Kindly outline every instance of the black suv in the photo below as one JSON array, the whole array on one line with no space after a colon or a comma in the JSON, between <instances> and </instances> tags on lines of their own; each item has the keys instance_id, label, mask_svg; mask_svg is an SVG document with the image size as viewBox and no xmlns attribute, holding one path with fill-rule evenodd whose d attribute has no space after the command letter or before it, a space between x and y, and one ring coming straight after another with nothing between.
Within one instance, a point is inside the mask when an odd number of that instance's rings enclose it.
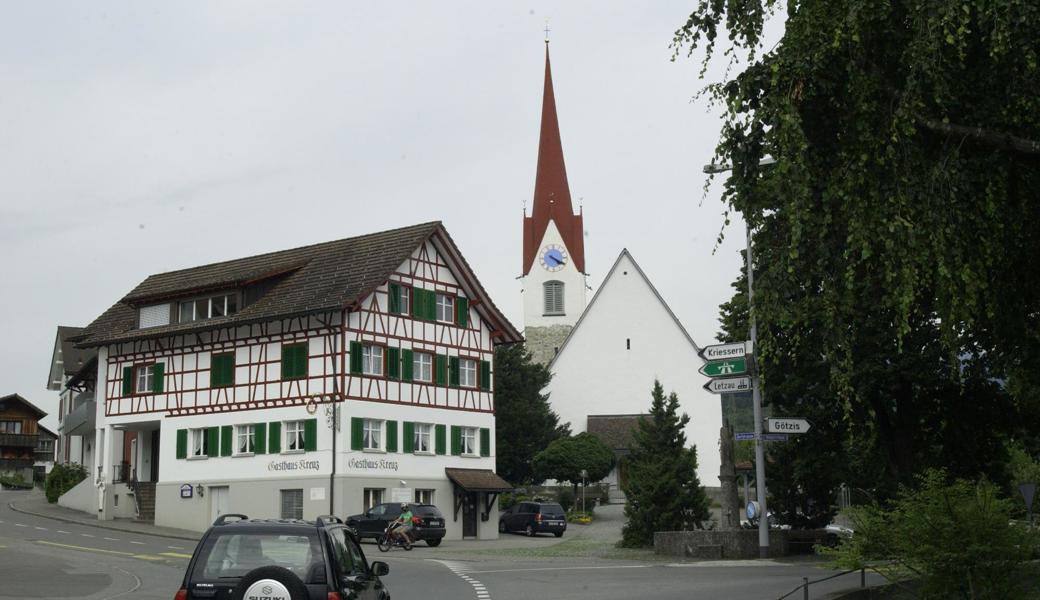
<instances>
[{"instance_id":1,"label":"black suv","mask_svg":"<svg viewBox=\"0 0 1040 600\"><path fill-rule=\"evenodd\" d=\"M567 527L567 523L565 513L561 505L556 503L520 502L500 514L499 525L499 532L521 531L530 537L542 532L552 533L557 537L562 537Z\"/></svg>"},{"instance_id":2,"label":"black suv","mask_svg":"<svg viewBox=\"0 0 1040 600\"><path fill-rule=\"evenodd\" d=\"M354 529L356 536L360 539L368 537L374 539L379 537L384 531L390 522L397 519L401 513L401 503L384 503L375 506L363 514L349 516L346 521L347 525ZM431 504L425 504L407 503L413 514L413 528L410 533L413 540L424 540L428 546L434 547L439 546L445 534L445 519L437 507Z\"/></svg>"},{"instance_id":3,"label":"black suv","mask_svg":"<svg viewBox=\"0 0 1040 600\"><path fill-rule=\"evenodd\" d=\"M347 598L367 600L390 600L390 594L379 578L389 572L388 564L381 562L368 563L351 530L338 517L320 516L316 521L251 519L241 514L227 514L218 518L206 532L196 547L175 600L341 600Z\"/></svg>"}]
</instances>

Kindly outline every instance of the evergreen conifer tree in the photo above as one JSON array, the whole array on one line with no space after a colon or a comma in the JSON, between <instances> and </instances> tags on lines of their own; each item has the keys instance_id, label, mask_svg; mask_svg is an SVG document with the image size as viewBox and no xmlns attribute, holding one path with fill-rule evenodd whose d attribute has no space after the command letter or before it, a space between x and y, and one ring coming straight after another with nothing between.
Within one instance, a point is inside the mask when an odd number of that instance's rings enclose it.
<instances>
[{"instance_id":1,"label":"evergreen conifer tree","mask_svg":"<svg viewBox=\"0 0 1040 600\"><path fill-rule=\"evenodd\" d=\"M622 545L629 547L644 547L652 545L654 531L672 531L702 528L702 523L709 519L708 500L696 474L697 462L696 447L686 447L686 437L683 430L689 419L687 414L678 415L678 396L673 392L666 399L663 386L656 380L652 394L653 400L649 416L639 422L629 454L624 460L627 467L627 478L623 488L627 498L624 512L627 520L623 530Z\"/></svg>"}]
</instances>

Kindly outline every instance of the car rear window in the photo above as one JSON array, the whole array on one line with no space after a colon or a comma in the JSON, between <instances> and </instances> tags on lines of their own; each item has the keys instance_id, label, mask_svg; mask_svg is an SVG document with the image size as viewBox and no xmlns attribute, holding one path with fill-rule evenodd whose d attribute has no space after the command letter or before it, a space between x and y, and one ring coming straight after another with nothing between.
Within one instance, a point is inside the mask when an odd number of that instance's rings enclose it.
<instances>
[{"instance_id":1,"label":"car rear window","mask_svg":"<svg viewBox=\"0 0 1040 600\"><path fill-rule=\"evenodd\" d=\"M413 514L425 517L433 517L440 518L442 515L438 508L433 505L419 505L414 507L413 508Z\"/></svg>"},{"instance_id":2,"label":"car rear window","mask_svg":"<svg viewBox=\"0 0 1040 600\"><path fill-rule=\"evenodd\" d=\"M540 514L548 516L564 516L564 511L561 505L557 504L544 504L540 506Z\"/></svg>"},{"instance_id":3,"label":"car rear window","mask_svg":"<svg viewBox=\"0 0 1040 600\"><path fill-rule=\"evenodd\" d=\"M249 532L222 532L208 537L196 562L192 578L196 580L213 580L239 578L255 568L266 566L279 566L292 571L305 583L325 583L324 557L317 535L276 533Z\"/></svg>"}]
</instances>

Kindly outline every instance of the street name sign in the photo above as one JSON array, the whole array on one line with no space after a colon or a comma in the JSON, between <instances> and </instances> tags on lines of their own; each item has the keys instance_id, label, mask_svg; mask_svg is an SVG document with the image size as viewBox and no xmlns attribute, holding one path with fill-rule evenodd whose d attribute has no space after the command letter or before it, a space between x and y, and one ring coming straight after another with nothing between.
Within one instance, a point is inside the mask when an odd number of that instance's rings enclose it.
<instances>
[{"instance_id":1,"label":"street name sign","mask_svg":"<svg viewBox=\"0 0 1040 600\"><path fill-rule=\"evenodd\" d=\"M810 423L805 419L799 418L768 418L766 431L770 433L802 434L807 432L811 427Z\"/></svg>"},{"instance_id":2,"label":"street name sign","mask_svg":"<svg viewBox=\"0 0 1040 600\"><path fill-rule=\"evenodd\" d=\"M733 438L737 441L746 441L755 439L755 432L736 432Z\"/></svg>"},{"instance_id":3,"label":"street name sign","mask_svg":"<svg viewBox=\"0 0 1040 600\"><path fill-rule=\"evenodd\" d=\"M708 362L700 367L699 372L703 375L710 377L724 377L743 374L747 373L747 358L738 358Z\"/></svg>"},{"instance_id":4,"label":"street name sign","mask_svg":"<svg viewBox=\"0 0 1040 600\"><path fill-rule=\"evenodd\" d=\"M740 358L749 354L748 349L749 342L738 342L732 343L713 345L707 346L701 349L698 354L704 360L709 361L727 359Z\"/></svg>"},{"instance_id":5,"label":"street name sign","mask_svg":"<svg viewBox=\"0 0 1040 600\"><path fill-rule=\"evenodd\" d=\"M733 378L718 378L710 380L703 388L711 393L718 394L733 392L741 392L751 390L751 377L735 377Z\"/></svg>"},{"instance_id":6,"label":"street name sign","mask_svg":"<svg viewBox=\"0 0 1040 600\"><path fill-rule=\"evenodd\" d=\"M786 434L764 433L762 436L763 441L770 442L779 442L788 441L790 435Z\"/></svg>"}]
</instances>

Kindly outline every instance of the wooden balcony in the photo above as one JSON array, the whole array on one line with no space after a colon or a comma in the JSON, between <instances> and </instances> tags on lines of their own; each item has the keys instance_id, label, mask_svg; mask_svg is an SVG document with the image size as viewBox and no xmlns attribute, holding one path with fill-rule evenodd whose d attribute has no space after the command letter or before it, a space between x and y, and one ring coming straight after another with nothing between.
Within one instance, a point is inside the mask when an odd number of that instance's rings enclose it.
<instances>
[{"instance_id":1,"label":"wooden balcony","mask_svg":"<svg viewBox=\"0 0 1040 600\"><path fill-rule=\"evenodd\" d=\"M0 458L0 471L14 469L32 468L34 463L34 458Z\"/></svg>"},{"instance_id":2,"label":"wooden balcony","mask_svg":"<svg viewBox=\"0 0 1040 600\"><path fill-rule=\"evenodd\" d=\"M5 447L29 447L36 448L38 441L38 434L9 434L5 433L0 435L0 448Z\"/></svg>"}]
</instances>

